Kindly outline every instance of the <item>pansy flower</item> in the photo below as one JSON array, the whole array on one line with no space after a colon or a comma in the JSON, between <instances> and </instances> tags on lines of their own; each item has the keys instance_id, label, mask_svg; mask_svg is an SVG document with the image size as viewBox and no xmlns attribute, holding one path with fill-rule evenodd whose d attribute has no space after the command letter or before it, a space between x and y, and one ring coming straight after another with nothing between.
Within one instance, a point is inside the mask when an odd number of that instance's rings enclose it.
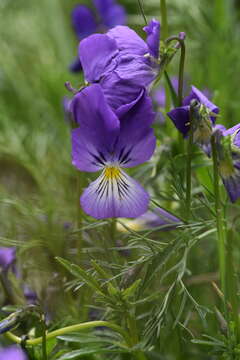
<instances>
[{"instance_id":1,"label":"pansy flower","mask_svg":"<svg viewBox=\"0 0 240 360\"><path fill-rule=\"evenodd\" d=\"M188 136L190 128L190 109L192 105L192 120L191 118L193 129L193 139L196 144L200 145L207 154L209 154L209 146L212 133L212 129L215 123L215 118L219 112L219 108L215 105L199 90L195 87L193 85L191 91L188 96L184 98L183 102L183 106L175 108L169 112L168 111L168 115L173 122L177 129L182 133L184 137Z\"/></svg>"},{"instance_id":2,"label":"pansy flower","mask_svg":"<svg viewBox=\"0 0 240 360\"><path fill-rule=\"evenodd\" d=\"M15 345L0 349L0 359L5 360L27 360L27 357L25 353L19 346Z\"/></svg>"},{"instance_id":3,"label":"pansy flower","mask_svg":"<svg viewBox=\"0 0 240 360\"><path fill-rule=\"evenodd\" d=\"M215 134L217 144L217 148L218 162L219 173L222 179L224 185L231 201L231 202L235 202L240 196L240 124L237 125L227 130L221 125L218 130Z\"/></svg>"},{"instance_id":4,"label":"pansy flower","mask_svg":"<svg viewBox=\"0 0 240 360\"><path fill-rule=\"evenodd\" d=\"M93 3L96 9L99 21L93 12L86 6L82 5L78 5L73 9L72 14L72 25L78 39L81 40L88 36L97 32L107 31L108 29L113 27L117 25L124 25L126 22L126 14L124 8L120 5L114 0L94 0ZM78 56L70 66L70 71L77 72L82 70L81 63Z\"/></svg>"},{"instance_id":5,"label":"pansy flower","mask_svg":"<svg viewBox=\"0 0 240 360\"><path fill-rule=\"evenodd\" d=\"M72 108L75 121L81 126L72 131L72 163L80 171L94 172L101 171L101 175L85 189L80 200L83 210L89 215L97 219L115 217L137 217L147 211L149 196L140 184L128 175L123 169L130 168L143 163L151 158L155 148L156 140L151 127L154 117L151 100L146 94L145 90L141 91L140 95L132 102L122 106L114 112L107 103L100 85L94 84L84 89L73 98Z\"/></svg>"},{"instance_id":6,"label":"pansy flower","mask_svg":"<svg viewBox=\"0 0 240 360\"><path fill-rule=\"evenodd\" d=\"M123 223L129 228L136 231L146 230L155 228L159 228L159 230L164 231L176 229L176 227L182 223L181 220L167 211L159 207L156 207L155 209L149 210L145 213L135 219L131 220L127 220ZM118 226L118 230L126 232L128 230L124 226L119 223Z\"/></svg>"},{"instance_id":7,"label":"pansy flower","mask_svg":"<svg viewBox=\"0 0 240 360\"><path fill-rule=\"evenodd\" d=\"M160 26L159 22L153 19L144 29L147 34L147 38L146 42L127 26L117 26L109 31L105 34L95 34L88 37L81 41L79 47L79 54L84 73L85 79L88 83L98 83L102 88L105 96L110 106L115 110L122 105L130 102L137 98L141 92L143 88L147 87L154 79L158 71L159 42L160 32Z\"/></svg>"}]
</instances>

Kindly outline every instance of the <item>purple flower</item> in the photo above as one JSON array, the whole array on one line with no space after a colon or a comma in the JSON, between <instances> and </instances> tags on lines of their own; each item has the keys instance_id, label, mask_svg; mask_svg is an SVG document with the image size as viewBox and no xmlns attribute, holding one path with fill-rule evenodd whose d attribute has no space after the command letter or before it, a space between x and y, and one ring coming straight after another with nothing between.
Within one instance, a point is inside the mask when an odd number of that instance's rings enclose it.
<instances>
[{"instance_id":1,"label":"purple flower","mask_svg":"<svg viewBox=\"0 0 240 360\"><path fill-rule=\"evenodd\" d=\"M146 95L146 91L142 90L139 96L132 102L122 106L114 113L107 103L100 85L96 84L87 87L75 96L72 103L73 115L80 128L72 130L72 162L75 167L82 171L92 172L101 171L101 175L85 189L80 199L82 207L87 214L99 219L113 217L137 217L144 213L147 209L149 201L149 195L141 186L141 185L123 171L122 168L130 168L143 163L151 158L155 148L156 140L151 125L154 119L154 115L150 98Z\"/></svg>"},{"instance_id":2,"label":"purple flower","mask_svg":"<svg viewBox=\"0 0 240 360\"><path fill-rule=\"evenodd\" d=\"M5 360L27 360L27 357L24 351L19 347L15 345L2 349L0 349L0 359Z\"/></svg>"},{"instance_id":3,"label":"purple flower","mask_svg":"<svg viewBox=\"0 0 240 360\"><path fill-rule=\"evenodd\" d=\"M122 25L126 23L126 15L125 11L123 7L117 4L115 0L94 0L93 2L101 21L97 22L96 18L92 11L87 7L83 5L78 5L73 9L72 14L72 22L73 28L79 40L81 40L88 36L101 30L102 29L106 30L113 27L117 25ZM70 71L77 72L83 69L80 61L78 56L70 66Z\"/></svg>"},{"instance_id":4,"label":"purple flower","mask_svg":"<svg viewBox=\"0 0 240 360\"><path fill-rule=\"evenodd\" d=\"M217 140L217 144L219 168L219 172L231 202L235 202L240 196L240 124L237 125L227 130L221 125L218 126L218 130L215 135Z\"/></svg>"},{"instance_id":5,"label":"purple flower","mask_svg":"<svg viewBox=\"0 0 240 360\"><path fill-rule=\"evenodd\" d=\"M79 54L83 69L85 78L88 83L99 83L110 106L115 110L122 105L137 98L141 92L143 88L147 87L154 79L158 70L158 63L157 58L159 43L160 23L153 19L145 29L147 32L147 43L143 40L132 30L126 26L117 26L106 33L108 34L98 34L92 35L80 42Z\"/></svg>"},{"instance_id":6,"label":"purple flower","mask_svg":"<svg viewBox=\"0 0 240 360\"><path fill-rule=\"evenodd\" d=\"M168 113L168 115L173 122L177 129L182 133L184 137L187 137L190 129L190 105L194 99L198 104L198 109L195 105L195 110L193 115L193 132L194 142L199 144L200 146L208 148L209 143L212 132L212 127L215 122L215 118L212 113L218 114L219 108L215 105L199 90L195 87L193 85L190 93L183 101L183 106L175 108Z\"/></svg>"},{"instance_id":7,"label":"purple flower","mask_svg":"<svg viewBox=\"0 0 240 360\"><path fill-rule=\"evenodd\" d=\"M182 223L181 220L165 210L159 207L157 207L152 210L149 210L136 219L127 221L126 224L129 228L134 230L136 231L145 230L153 228L159 227L162 228L158 230L165 231L175 229L176 227ZM122 231L128 231L122 226L118 226L119 230Z\"/></svg>"},{"instance_id":8,"label":"purple flower","mask_svg":"<svg viewBox=\"0 0 240 360\"><path fill-rule=\"evenodd\" d=\"M16 249L13 247L0 247L0 267L3 271L7 271L9 268L13 266L16 260Z\"/></svg>"}]
</instances>

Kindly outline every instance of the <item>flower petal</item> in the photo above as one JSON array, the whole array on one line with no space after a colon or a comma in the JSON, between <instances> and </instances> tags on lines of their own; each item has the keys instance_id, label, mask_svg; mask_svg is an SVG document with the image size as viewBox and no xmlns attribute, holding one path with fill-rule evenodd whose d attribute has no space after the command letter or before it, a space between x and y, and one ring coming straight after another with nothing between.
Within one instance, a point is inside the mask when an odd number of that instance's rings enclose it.
<instances>
[{"instance_id":1,"label":"flower petal","mask_svg":"<svg viewBox=\"0 0 240 360\"><path fill-rule=\"evenodd\" d=\"M225 177L222 176L222 180L230 199L233 203L237 201L240 196L240 161L234 163L234 172L231 176Z\"/></svg>"},{"instance_id":2,"label":"flower petal","mask_svg":"<svg viewBox=\"0 0 240 360\"><path fill-rule=\"evenodd\" d=\"M146 40L149 50L150 55L151 55L156 58L158 58L159 54L160 38L160 24L158 20L152 19L147 26L146 25L143 29L147 34L147 40Z\"/></svg>"},{"instance_id":3,"label":"flower petal","mask_svg":"<svg viewBox=\"0 0 240 360\"><path fill-rule=\"evenodd\" d=\"M13 247L0 247L0 267L2 270L6 270L15 262L16 258L16 249Z\"/></svg>"},{"instance_id":4,"label":"flower petal","mask_svg":"<svg viewBox=\"0 0 240 360\"><path fill-rule=\"evenodd\" d=\"M76 33L79 40L83 39L83 38L92 34L96 32L97 28L97 25L94 17L90 9L87 7L83 5L78 5L73 9L72 14L72 23L74 30Z\"/></svg>"},{"instance_id":5,"label":"flower petal","mask_svg":"<svg viewBox=\"0 0 240 360\"><path fill-rule=\"evenodd\" d=\"M73 165L77 167L79 170L88 171L97 171L103 164L111 154L113 151L113 146L115 143L119 133L120 124L118 119L107 104L101 88L98 84L87 87L75 96L72 101L71 106L74 119L81 127L72 131L72 151Z\"/></svg>"},{"instance_id":6,"label":"flower petal","mask_svg":"<svg viewBox=\"0 0 240 360\"><path fill-rule=\"evenodd\" d=\"M26 356L24 351L18 346L17 345L13 345L11 346L10 346L0 350L0 358L6 360L27 360L27 356Z\"/></svg>"},{"instance_id":7,"label":"flower petal","mask_svg":"<svg viewBox=\"0 0 240 360\"><path fill-rule=\"evenodd\" d=\"M143 55L147 54L149 51L147 44L144 41L135 31L126 26L117 26L112 29L108 31L107 36L108 36L116 41L118 49L120 50L121 54Z\"/></svg>"},{"instance_id":8,"label":"flower petal","mask_svg":"<svg viewBox=\"0 0 240 360\"><path fill-rule=\"evenodd\" d=\"M97 10L101 17L104 25L109 28L113 27L117 25L124 25L126 22L126 13L124 9L121 5L115 4L117 3L113 0L94 0L94 4L97 9Z\"/></svg>"},{"instance_id":9,"label":"flower petal","mask_svg":"<svg viewBox=\"0 0 240 360\"><path fill-rule=\"evenodd\" d=\"M100 176L85 189L80 199L83 210L89 215L97 219L120 217L128 217L132 218L137 217L144 213L147 209L149 201L149 194L144 190L140 184L120 169L117 176L107 177L104 170Z\"/></svg>"},{"instance_id":10,"label":"flower petal","mask_svg":"<svg viewBox=\"0 0 240 360\"><path fill-rule=\"evenodd\" d=\"M173 122L177 129L182 133L184 137L186 137L188 133L190 127L189 126L189 106L181 106L183 107L178 107L174 109L167 113L167 114Z\"/></svg>"},{"instance_id":11,"label":"flower petal","mask_svg":"<svg viewBox=\"0 0 240 360\"><path fill-rule=\"evenodd\" d=\"M216 113L217 115L219 112L219 108L209 100L208 99L201 91L194 86L192 86L191 89L189 96L185 97L185 99L183 101L183 105L190 105L191 101L191 100L195 99L197 100L204 105L212 112ZM215 119L213 116L212 119L213 123L215 120Z\"/></svg>"},{"instance_id":12,"label":"flower petal","mask_svg":"<svg viewBox=\"0 0 240 360\"><path fill-rule=\"evenodd\" d=\"M155 115L152 109L152 103L151 98L147 95L146 91L142 91L139 97L133 103L128 105L128 111L126 111L126 106L120 107L116 112L120 122L120 134L117 142L115 146L115 153L120 166L125 167L132 167L141 164L150 159L155 149L156 143L156 139L152 128L150 127L154 121Z\"/></svg>"},{"instance_id":13,"label":"flower petal","mask_svg":"<svg viewBox=\"0 0 240 360\"><path fill-rule=\"evenodd\" d=\"M82 69L82 67L79 57L77 56L74 61L70 64L69 69L72 72L80 72Z\"/></svg>"},{"instance_id":14,"label":"flower petal","mask_svg":"<svg viewBox=\"0 0 240 360\"><path fill-rule=\"evenodd\" d=\"M117 45L115 40L103 34L94 34L80 42L79 49L79 53L80 61L82 65L85 77L85 78L89 83L99 81L102 76L108 71L112 71L115 66L115 63L111 61L118 53Z\"/></svg>"}]
</instances>

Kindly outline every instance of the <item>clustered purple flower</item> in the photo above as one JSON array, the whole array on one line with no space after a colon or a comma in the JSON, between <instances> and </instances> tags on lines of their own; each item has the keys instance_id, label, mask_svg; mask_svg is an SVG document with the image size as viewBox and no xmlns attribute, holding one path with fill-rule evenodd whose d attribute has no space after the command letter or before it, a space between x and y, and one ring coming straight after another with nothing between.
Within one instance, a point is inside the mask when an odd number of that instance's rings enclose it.
<instances>
[{"instance_id":1,"label":"clustered purple flower","mask_svg":"<svg viewBox=\"0 0 240 360\"><path fill-rule=\"evenodd\" d=\"M73 118L78 127L72 131L72 163L80 171L94 172L101 171L101 175L85 189L81 197L81 205L86 213L98 219L113 217L138 217L147 211L150 197L140 184L127 174L124 170L141 164L150 159L155 149L156 140L151 126L154 120L155 115L148 92L148 87L154 79L158 71L159 65L158 59L159 55L160 27L159 22L153 19L144 29L147 35L146 43L135 32L126 26L116 26L104 34L97 34L91 35L80 42L79 51L79 56L87 86L75 95L69 106Z\"/></svg>"},{"instance_id":2,"label":"clustered purple flower","mask_svg":"<svg viewBox=\"0 0 240 360\"><path fill-rule=\"evenodd\" d=\"M219 173L231 201L234 202L240 197L240 124L237 125L227 130L223 125L215 123L219 108L214 104L199 90L193 86L189 95L183 101L183 105L172 110L168 114L168 115L176 127L186 139L188 137L190 129L190 122L193 130L193 141L203 149L208 156L211 156L211 147L210 142L213 135L216 138L218 163Z\"/></svg>"}]
</instances>

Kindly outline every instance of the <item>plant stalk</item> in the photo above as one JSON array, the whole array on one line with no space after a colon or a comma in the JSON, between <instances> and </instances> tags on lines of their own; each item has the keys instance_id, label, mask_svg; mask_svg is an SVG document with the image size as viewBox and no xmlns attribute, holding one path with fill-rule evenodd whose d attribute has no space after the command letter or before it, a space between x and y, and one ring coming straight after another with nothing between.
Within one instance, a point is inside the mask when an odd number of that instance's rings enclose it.
<instances>
[{"instance_id":1,"label":"plant stalk","mask_svg":"<svg viewBox=\"0 0 240 360\"><path fill-rule=\"evenodd\" d=\"M191 211L191 200L192 180L191 181L192 174L192 163L193 143L193 126L192 122L193 122L192 110L190 106L190 126L188 142L187 147L187 153L186 172L186 200L185 204L186 208L186 214L185 218L186 222L188 222L190 217Z\"/></svg>"},{"instance_id":2,"label":"plant stalk","mask_svg":"<svg viewBox=\"0 0 240 360\"><path fill-rule=\"evenodd\" d=\"M160 0L160 4L161 18L161 27L162 37L164 41L168 36L168 28L167 13L167 9L166 0Z\"/></svg>"},{"instance_id":3,"label":"plant stalk","mask_svg":"<svg viewBox=\"0 0 240 360\"><path fill-rule=\"evenodd\" d=\"M221 289L225 297L226 294L226 272L225 249L225 228L222 215L221 201L220 196L219 180L218 161L216 143L215 137L212 135L211 142L212 153L213 165L213 176L214 184L215 206L216 219L217 235L218 250L219 264L219 269L220 275Z\"/></svg>"}]
</instances>

